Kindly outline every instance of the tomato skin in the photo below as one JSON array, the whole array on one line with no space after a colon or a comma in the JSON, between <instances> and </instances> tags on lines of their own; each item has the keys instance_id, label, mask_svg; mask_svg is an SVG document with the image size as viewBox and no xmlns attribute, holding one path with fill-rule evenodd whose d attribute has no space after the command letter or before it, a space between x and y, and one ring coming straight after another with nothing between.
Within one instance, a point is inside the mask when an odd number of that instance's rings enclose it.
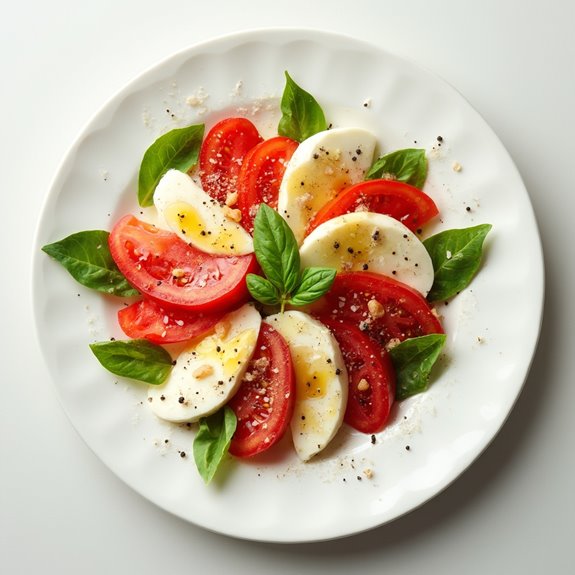
<instances>
[{"instance_id":1,"label":"tomato skin","mask_svg":"<svg viewBox=\"0 0 575 575\"><path fill-rule=\"evenodd\" d=\"M444 333L442 326L425 299L414 289L389 277L371 272L349 272L338 274L329 292L319 300L311 305L311 313L322 321L331 319L342 320L352 323L384 347L395 341L399 342L409 338L436 333ZM376 317L369 311L369 301L373 299L380 304L382 313Z\"/></svg>"},{"instance_id":2,"label":"tomato skin","mask_svg":"<svg viewBox=\"0 0 575 575\"><path fill-rule=\"evenodd\" d=\"M346 189L320 209L310 223L306 232L308 234L323 222L338 216L355 211L359 208L388 215L400 221L414 233L431 219L439 213L437 206L431 198L421 190L403 182L381 179L375 179L361 182Z\"/></svg>"},{"instance_id":3,"label":"tomato skin","mask_svg":"<svg viewBox=\"0 0 575 575\"><path fill-rule=\"evenodd\" d=\"M299 143L287 137L278 136L259 143L247 153L239 173L237 189L238 193L238 201L237 206L242 212L241 222L244 228L251 233L253 229L253 222L257 208L262 201L273 208L277 208L278 196L280 184L288 162Z\"/></svg>"},{"instance_id":4,"label":"tomato skin","mask_svg":"<svg viewBox=\"0 0 575 575\"><path fill-rule=\"evenodd\" d=\"M295 373L288 345L284 338L269 324L262 322L254 356L237 392L227 405L235 412L238 420L236 431L231 441L229 452L236 457L251 457L268 449L281 439L289 426L295 403ZM257 426L252 425L254 421L258 422ZM269 384L264 388L261 383Z\"/></svg>"},{"instance_id":5,"label":"tomato skin","mask_svg":"<svg viewBox=\"0 0 575 575\"><path fill-rule=\"evenodd\" d=\"M223 316L225 312L215 312L211 313L195 312L166 308L154 300L145 298L119 310L117 315L120 327L127 336L133 339L146 339L151 342L161 344L176 343L203 336L212 331L215 326Z\"/></svg>"},{"instance_id":6,"label":"tomato skin","mask_svg":"<svg viewBox=\"0 0 575 575\"><path fill-rule=\"evenodd\" d=\"M211 196L222 204L226 201L227 194L234 191L243 160L248 151L263 140L253 122L245 118L226 118L213 126L204 139L200 150L199 161L200 177L203 189Z\"/></svg>"},{"instance_id":7,"label":"tomato skin","mask_svg":"<svg viewBox=\"0 0 575 575\"><path fill-rule=\"evenodd\" d=\"M343 355L349 378L349 392L344 421L360 432L371 434L381 431L387 422L395 396L396 379L394 366L388 353L357 327L349 322L324 318L324 323L332 332L339 345Z\"/></svg>"},{"instance_id":8,"label":"tomato skin","mask_svg":"<svg viewBox=\"0 0 575 575\"><path fill-rule=\"evenodd\" d=\"M196 311L218 311L234 307L250 299L245 280L246 275L256 270L256 260L254 254L242 256L215 256L201 251L189 245L173 233L139 220L134 215L127 215L118 221L110 233L109 244L111 254L115 262L128 281L144 295L168 307Z\"/></svg>"}]
</instances>

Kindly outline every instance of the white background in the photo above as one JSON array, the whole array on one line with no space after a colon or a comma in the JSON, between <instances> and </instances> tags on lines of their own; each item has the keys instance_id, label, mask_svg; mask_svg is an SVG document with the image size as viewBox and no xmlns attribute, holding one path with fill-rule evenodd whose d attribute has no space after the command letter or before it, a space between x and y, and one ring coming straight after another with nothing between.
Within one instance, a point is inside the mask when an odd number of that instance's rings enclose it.
<instances>
[{"instance_id":1,"label":"white background","mask_svg":"<svg viewBox=\"0 0 575 575\"><path fill-rule=\"evenodd\" d=\"M445 1L386 0L325 1L293 0L289 2L214 0L208 2L143 0L84 2L61 0L8 3L3 0L0 28L1 111L0 152L3 209L2 240L3 267L1 287L4 336L0 345L2 373L0 380L0 554L3 573L140 573L211 572L262 573L426 573L572 573L573 497L575 417L574 303L575 271L571 235L574 187L575 74L575 4L568 0L523 2L519 0ZM495 130L519 168L537 214L546 260L546 301L541 340L525 389L505 426L485 453L448 489L420 509L384 527L340 541L300 545L277 545L250 543L211 534L168 515L132 492L103 466L74 431L59 404L33 333L30 285L33 234L49 186L68 148L93 114L129 80L167 56L200 41L234 31L270 26L304 27L344 33L369 41L437 73L459 90Z\"/></svg>"}]
</instances>

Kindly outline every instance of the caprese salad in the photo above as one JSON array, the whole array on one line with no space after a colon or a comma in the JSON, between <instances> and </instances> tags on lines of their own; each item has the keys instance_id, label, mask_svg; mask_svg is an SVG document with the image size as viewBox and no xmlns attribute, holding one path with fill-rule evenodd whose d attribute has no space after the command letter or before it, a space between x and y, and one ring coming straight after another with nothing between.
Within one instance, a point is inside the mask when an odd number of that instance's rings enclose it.
<instances>
[{"instance_id":1,"label":"caprese salad","mask_svg":"<svg viewBox=\"0 0 575 575\"><path fill-rule=\"evenodd\" d=\"M440 213L434 201L422 189L427 177L427 158L424 149L407 149L376 157L378 142L374 134L354 127L330 128L320 104L287 74L277 135L263 140L256 125L246 117L232 117L219 121L205 134L204 124L171 130L156 140L145 153L139 171L138 202L149 210L144 218L127 213L110 230L81 231L42 248L83 285L131 301L120 308L116 317L127 339L96 342L90 346L98 361L112 373L148 384L147 402L154 415L169 422L197 424L192 452L203 480L210 482L223 456L252 457L270 448L290 430L295 452L305 462L327 447L344 423L369 436L385 428L393 403L427 389L433 365L442 351L446 336L433 304L453 297L468 285L480 266L483 243L491 225L444 231L425 239L425 225Z\"/></svg>"}]
</instances>

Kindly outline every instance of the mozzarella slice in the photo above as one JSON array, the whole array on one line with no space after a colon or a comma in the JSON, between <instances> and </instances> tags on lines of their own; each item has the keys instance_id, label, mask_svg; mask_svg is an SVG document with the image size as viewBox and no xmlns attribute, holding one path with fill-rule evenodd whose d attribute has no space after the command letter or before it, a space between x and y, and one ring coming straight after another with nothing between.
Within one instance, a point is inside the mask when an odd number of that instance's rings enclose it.
<instances>
[{"instance_id":1,"label":"mozzarella slice","mask_svg":"<svg viewBox=\"0 0 575 575\"><path fill-rule=\"evenodd\" d=\"M176 233L180 238L207 253L222 255L243 255L253 252L253 242L249 233L238 223L241 213L226 206L222 206L204 191L186 174L177 170L169 170L162 178L154 192L153 200L158 212L159 225Z\"/></svg>"},{"instance_id":2,"label":"mozzarella slice","mask_svg":"<svg viewBox=\"0 0 575 575\"><path fill-rule=\"evenodd\" d=\"M371 271L391 277L412 287L425 296L431 288L434 278L433 264L427 251L418 237L399 221L386 215L372 212L355 212L334 218L318 226L304 241L300 250L302 266L307 267L321 266L332 267L339 271Z\"/></svg>"},{"instance_id":3,"label":"mozzarella slice","mask_svg":"<svg viewBox=\"0 0 575 575\"><path fill-rule=\"evenodd\" d=\"M363 180L366 172L371 165L376 143L375 137L365 130L354 128L340 128L320 132L303 141L295 151L289 162L281 182L278 199L278 210L290 226L299 244L303 241L305 231L310 220L324 204L332 199L343 189Z\"/></svg>"},{"instance_id":4,"label":"mozzarella slice","mask_svg":"<svg viewBox=\"0 0 575 575\"><path fill-rule=\"evenodd\" d=\"M307 461L327 446L342 424L348 397L348 377L339 345L329 330L322 324L305 313L297 311L289 311L271 316L265 319L286 339L291 353L296 375L296 394L294 412L290 423L294 447L300 459Z\"/></svg>"},{"instance_id":5,"label":"mozzarella slice","mask_svg":"<svg viewBox=\"0 0 575 575\"><path fill-rule=\"evenodd\" d=\"M181 352L171 373L166 382L158 386L150 386L148 394L149 405L154 413L160 418L174 422L193 422L216 411L226 403L237 390L254 351L261 322L260 314L252 305L246 304L237 310L226 315L216 327L215 333L191 345Z\"/></svg>"}]
</instances>

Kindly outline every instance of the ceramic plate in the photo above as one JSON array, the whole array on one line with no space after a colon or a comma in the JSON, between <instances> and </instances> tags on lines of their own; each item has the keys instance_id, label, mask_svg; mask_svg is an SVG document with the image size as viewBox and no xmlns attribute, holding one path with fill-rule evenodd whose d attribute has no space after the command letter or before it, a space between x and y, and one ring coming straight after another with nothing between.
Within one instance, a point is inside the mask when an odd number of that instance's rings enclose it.
<instances>
[{"instance_id":1,"label":"ceramic plate","mask_svg":"<svg viewBox=\"0 0 575 575\"><path fill-rule=\"evenodd\" d=\"M536 345L542 312L543 270L540 242L530 201L514 164L494 133L464 99L445 82L413 64L354 39L318 32L281 29L243 33L198 45L167 59L131 83L110 101L87 126L66 157L48 195L37 234L33 284L37 330L47 365L66 412L82 437L107 466L136 491L163 509L210 530L252 540L291 542L322 540L349 535L389 522L432 498L463 472L492 440L511 410L524 383ZM373 440L344 426L326 451L306 465L297 461L287 438L272 453L249 462L228 460L214 482L204 486L191 456L194 428L172 425L156 419L146 406L146 386L116 378L98 365L87 344L122 336L116 322L116 312L124 303L77 286L64 269L39 250L41 246L80 230L109 229L118 218L128 212L139 213L136 197L138 168L145 149L168 129L202 122L208 127L226 115L244 115L256 123L265 136L276 129L285 70L320 102L332 124L365 127L378 137L381 153L408 147L426 148L431 168L425 189L439 207L442 218L426 228L425 235L444 229L487 223L494 225L486 241L484 265L468 289L439 309L448 337L444 356L434 373L430 390L396 405L389 426Z\"/></svg>"}]
</instances>

